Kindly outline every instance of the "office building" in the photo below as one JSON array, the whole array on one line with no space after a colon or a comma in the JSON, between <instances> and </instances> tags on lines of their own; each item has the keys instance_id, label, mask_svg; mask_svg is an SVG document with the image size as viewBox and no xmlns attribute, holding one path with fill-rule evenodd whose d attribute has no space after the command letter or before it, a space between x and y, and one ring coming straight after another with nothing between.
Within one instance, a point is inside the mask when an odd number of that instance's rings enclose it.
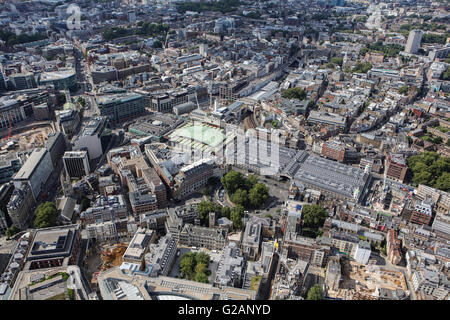
<instances>
[{"instance_id":1,"label":"office building","mask_svg":"<svg viewBox=\"0 0 450 320\"><path fill-rule=\"evenodd\" d=\"M385 161L385 174L386 178L402 183L403 183L404 180L406 175L407 170L407 166L405 157L403 155L397 154L388 154Z\"/></svg>"},{"instance_id":2,"label":"office building","mask_svg":"<svg viewBox=\"0 0 450 320\"><path fill-rule=\"evenodd\" d=\"M8 152L0 154L0 183L8 182L13 177L15 173L19 171L22 165L22 161L21 160L15 152Z\"/></svg>"},{"instance_id":3,"label":"office building","mask_svg":"<svg viewBox=\"0 0 450 320\"><path fill-rule=\"evenodd\" d=\"M35 230L32 239L31 245L25 260L25 265L24 270L29 270L47 268L60 266L75 265L77 264L81 245L81 231L79 225L68 225L39 229Z\"/></svg>"},{"instance_id":4,"label":"office building","mask_svg":"<svg viewBox=\"0 0 450 320\"><path fill-rule=\"evenodd\" d=\"M37 86L34 74L32 73L20 73L12 75L8 78L11 80L14 90L23 90L27 89L36 88Z\"/></svg>"},{"instance_id":5,"label":"office building","mask_svg":"<svg viewBox=\"0 0 450 320\"><path fill-rule=\"evenodd\" d=\"M353 258L359 263L363 264L367 264L369 260L371 253L371 247L369 243L365 241L360 241L357 246L354 257Z\"/></svg>"},{"instance_id":6,"label":"office building","mask_svg":"<svg viewBox=\"0 0 450 320\"><path fill-rule=\"evenodd\" d=\"M73 137L72 142L74 150L88 150L89 159L93 160L103 155L102 138L106 129L107 121L105 117L96 117L91 119L87 125L81 131L78 135Z\"/></svg>"},{"instance_id":7,"label":"office building","mask_svg":"<svg viewBox=\"0 0 450 320\"><path fill-rule=\"evenodd\" d=\"M80 178L90 173L90 168L88 155L88 151L66 151L63 156L63 160L65 171L67 176L71 178Z\"/></svg>"},{"instance_id":8,"label":"office building","mask_svg":"<svg viewBox=\"0 0 450 320\"><path fill-rule=\"evenodd\" d=\"M429 225L431 221L432 217L433 209L433 205L431 201L424 200L420 202L418 201L417 201L412 211L411 217L410 218L410 222L413 223L423 225Z\"/></svg>"},{"instance_id":9,"label":"office building","mask_svg":"<svg viewBox=\"0 0 450 320\"><path fill-rule=\"evenodd\" d=\"M44 148L38 148L33 151L19 171L16 174L13 179L13 182L16 188L20 188L22 182L28 183L31 188L33 195L34 199L37 199L49 177L53 170L53 166L51 157L49 152Z\"/></svg>"},{"instance_id":10,"label":"office building","mask_svg":"<svg viewBox=\"0 0 450 320\"><path fill-rule=\"evenodd\" d=\"M244 257L242 255L240 250L234 242L231 242L223 249L221 257L219 261L217 270L215 275L214 284L220 287L223 286L242 287L242 282L246 266L246 262Z\"/></svg>"},{"instance_id":11,"label":"office building","mask_svg":"<svg viewBox=\"0 0 450 320\"><path fill-rule=\"evenodd\" d=\"M143 228L139 228L131 240L122 258L124 262L134 263L139 265L141 270L143 270L144 264L144 257L148 251L151 243L154 243L156 238L156 231L150 230Z\"/></svg>"},{"instance_id":12,"label":"office building","mask_svg":"<svg viewBox=\"0 0 450 320\"><path fill-rule=\"evenodd\" d=\"M66 70L61 70L43 73L40 77L40 84L43 85L51 84L56 90L72 90L76 88L77 82L76 74L75 69L68 69Z\"/></svg>"},{"instance_id":13,"label":"office building","mask_svg":"<svg viewBox=\"0 0 450 320\"><path fill-rule=\"evenodd\" d=\"M145 113L145 107L144 98L142 95L133 93L126 93L122 94L106 95L97 97L97 101L98 107L102 116L106 116L110 121L118 122L122 122L142 115Z\"/></svg>"},{"instance_id":14,"label":"office building","mask_svg":"<svg viewBox=\"0 0 450 320\"><path fill-rule=\"evenodd\" d=\"M14 191L13 191L7 206L7 210L13 224L14 224L20 228L26 227L29 224L33 211L32 209L35 204L35 200L32 193L31 187L26 182L22 182L22 183L15 187Z\"/></svg>"},{"instance_id":15,"label":"office building","mask_svg":"<svg viewBox=\"0 0 450 320\"><path fill-rule=\"evenodd\" d=\"M244 255L249 259L256 260L256 257L259 255L261 239L262 227L262 221L257 218L253 218L246 223L245 230L242 242L242 250Z\"/></svg>"},{"instance_id":16,"label":"office building","mask_svg":"<svg viewBox=\"0 0 450 320\"><path fill-rule=\"evenodd\" d=\"M167 234L159 240L157 244L151 244L149 251L145 256L145 265L149 270L151 275L154 277L161 275L166 276L168 275L176 259L177 249L177 241L174 237L169 234Z\"/></svg>"},{"instance_id":17,"label":"office building","mask_svg":"<svg viewBox=\"0 0 450 320\"><path fill-rule=\"evenodd\" d=\"M57 167L57 165L59 161L63 155L66 149L66 141L64 135L60 132L53 132L48 135L47 143L46 141L45 147L48 151L50 154L51 159L54 167Z\"/></svg>"},{"instance_id":18,"label":"office building","mask_svg":"<svg viewBox=\"0 0 450 320\"><path fill-rule=\"evenodd\" d=\"M127 217L127 207L125 199L123 195L116 195L112 196L107 197L103 196L98 197L94 202L91 207L86 209L85 211L81 213L80 217L83 224L88 225L97 222L103 222L110 221L114 219L122 219Z\"/></svg>"},{"instance_id":19,"label":"office building","mask_svg":"<svg viewBox=\"0 0 450 320\"><path fill-rule=\"evenodd\" d=\"M75 133L80 123L80 118L79 113L77 110L69 109L70 110L56 111L55 111L57 123L60 131L61 131L66 135L70 137L71 136Z\"/></svg>"}]
</instances>

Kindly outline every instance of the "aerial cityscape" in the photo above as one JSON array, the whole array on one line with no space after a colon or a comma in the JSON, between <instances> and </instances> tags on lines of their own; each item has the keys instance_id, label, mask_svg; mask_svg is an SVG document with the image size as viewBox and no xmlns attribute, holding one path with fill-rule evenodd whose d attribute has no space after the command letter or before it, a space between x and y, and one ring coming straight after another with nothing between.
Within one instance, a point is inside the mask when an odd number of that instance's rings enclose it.
<instances>
[{"instance_id":1,"label":"aerial cityscape","mask_svg":"<svg viewBox=\"0 0 450 320\"><path fill-rule=\"evenodd\" d=\"M0 300L175 300L347 300L450 300L450 0L0 0Z\"/></svg>"}]
</instances>

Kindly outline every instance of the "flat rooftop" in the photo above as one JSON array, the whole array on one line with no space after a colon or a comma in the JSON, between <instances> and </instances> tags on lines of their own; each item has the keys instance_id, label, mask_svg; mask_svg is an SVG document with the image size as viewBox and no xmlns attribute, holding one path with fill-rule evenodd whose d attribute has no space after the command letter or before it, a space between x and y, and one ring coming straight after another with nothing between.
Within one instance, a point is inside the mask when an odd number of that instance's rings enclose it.
<instances>
[{"instance_id":1,"label":"flat rooftop","mask_svg":"<svg viewBox=\"0 0 450 320\"><path fill-rule=\"evenodd\" d=\"M14 177L14 179L19 180L26 180L30 179L34 172L36 168L37 168L47 152L48 151L44 148L39 148L34 150L21 168Z\"/></svg>"}]
</instances>

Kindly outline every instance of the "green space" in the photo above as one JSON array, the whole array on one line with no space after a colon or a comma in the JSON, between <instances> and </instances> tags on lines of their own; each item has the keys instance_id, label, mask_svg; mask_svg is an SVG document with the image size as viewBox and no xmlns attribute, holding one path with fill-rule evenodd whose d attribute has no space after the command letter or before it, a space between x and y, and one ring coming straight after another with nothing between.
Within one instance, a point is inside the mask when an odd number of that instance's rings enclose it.
<instances>
[{"instance_id":1,"label":"green space","mask_svg":"<svg viewBox=\"0 0 450 320\"><path fill-rule=\"evenodd\" d=\"M102 35L105 40L108 41L118 38L134 35L138 35L148 37L152 37L164 35L168 32L169 28L168 24L164 24L158 23L159 24L145 22L143 23L138 23L138 27L133 28L129 28L117 27L108 28L104 31Z\"/></svg>"},{"instance_id":2,"label":"green space","mask_svg":"<svg viewBox=\"0 0 450 320\"><path fill-rule=\"evenodd\" d=\"M9 238L10 238L19 232L20 232L20 228L14 224L10 226L6 231L6 237Z\"/></svg>"},{"instance_id":3,"label":"green space","mask_svg":"<svg viewBox=\"0 0 450 320\"><path fill-rule=\"evenodd\" d=\"M413 174L412 182L417 185L422 184L447 192L450 192L450 158L442 156L435 152L431 152L427 151L417 155L409 157L407 161L408 166Z\"/></svg>"},{"instance_id":4,"label":"green space","mask_svg":"<svg viewBox=\"0 0 450 320\"><path fill-rule=\"evenodd\" d=\"M221 181L232 202L247 209L259 209L266 203L269 198L269 190L265 184L258 182L258 178L254 175L245 176L241 173L236 171L231 171L222 177Z\"/></svg>"},{"instance_id":5,"label":"green space","mask_svg":"<svg viewBox=\"0 0 450 320\"><path fill-rule=\"evenodd\" d=\"M321 286L318 284L313 285L308 292L306 300L323 300L324 295Z\"/></svg>"},{"instance_id":6,"label":"green space","mask_svg":"<svg viewBox=\"0 0 450 320\"><path fill-rule=\"evenodd\" d=\"M427 133L423 136L419 138L422 140L427 141L434 144L440 144L444 141L443 140L441 137L435 136L434 135L430 133Z\"/></svg>"},{"instance_id":7,"label":"green space","mask_svg":"<svg viewBox=\"0 0 450 320\"><path fill-rule=\"evenodd\" d=\"M44 300L65 300L66 293L64 292L62 293L46 299Z\"/></svg>"},{"instance_id":8,"label":"green space","mask_svg":"<svg viewBox=\"0 0 450 320\"><path fill-rule=\"evenodd\" d=\"M404 46L397 44L383 44L382 40L372 44L367 44L366 47L362 48L360 52L361 55L365 55L367 52L371 52L371 51L383 53L386 57L396 57L399 53L399 52L403 51Z\"/></svg>"},{"instance_id":9,"label":"green space","mask_svg":"<svg viewBox=\"0 0 450 320\"><path fill-rule=\"evenodd\" d=\"M372 70L372 64L369 62L359 62L357 63L356 63L352 70L353 73L367 73L371 68Z\"/></svg>"},{"instance_id":10,"label":"green space","mask_svg":"<svg viewBox=\"0 0 450 320\"><path fill-rule=\"evenodd\" d=\"M288 99L296 99L301 101L302 100L306 99L306 93L303 89L299 88L290 88L288 89L283 91L282 93L282 97Z\"/></svg>"},{"instance_id":11,"label":"green space","mask_svg":"<svg viewBox=\"0 0 450 320\"><path fill-rule=\"evenodd\" d=\"M7 46L12 46L14 45L27 43L45 39L48 37L44 34L42 34L36 33L32 35L23 34L17 35L13 32L5 30L0 30L0 39L5 42Z\"/></svg>"},{"instance_id":12,"label":"green space","mask_svg":"<svg viewBox=\"0 0 450 320\"><path fill-rule=\"evenodd\" d=\"M178 13L184 14L187 11L191 11L201 13L199 12L209 11L225 13L231 12L235 11L240 4L240 0L220 0L216 2L189 2L189 1L176 4Z\"/></svg>"},{"instance_id":13,"label":"green space","mask_svg":"<svg viewBox=\"0 0 450 320\"><path fill-rule=\"evenodd\" d=\"M52 202L46 201L46 202L39 204L35 211L35 217L34 224L35 228L44 228L51 227L55 225L56 225L57 217L57 209L54 203Z\"/></svg>"},{"instance_id":14,"label":"green space","mask_svg":"<svg viewBox=\"0 0 450 320\"><path fill-rule=\"evenodd\" d=\"M210 256L208 254L201 252L197 253L191 252L186 252L181 258L180 263L180 267L181 277L185 279L192 280L197 282L208 283L208 276L210 275L210 271L208 269L209 264L210 260Z\"/></svg>"},{"instance_id":15,"label":"green space","mask_svg":"<svg viewBox=\"0 0 450 320\"><path fill-rule=\"evenodd\" d=\"M327 216L325 209L319 205L315 204L311 205L304 205L302 212L302 227L301 232L302 236L313 238L319 236L323 233L320 229L323 225Z\"/></svg>"},{"instance_id":16,"label":"green space","mask_svg":"<svg viewBox=\"0 0 450 320\"><path fill-rule=\"evenodd\" d=\"M450 67L447 67L446 71L444 72L442 76L442 80L450 80ZM450 62L446 62L449 63L450 63Z\"/></svg>"},{"instance_id":17,"label":"green space","mask_svg":"<svg viewBox=\"0 0 450 320\"><path fill-rule=\"evenodd\" d=\"M261 276L254 276L251 278L250 285L250 290L257 290L260 282L261 280Z\"/></svg>"}]
</instances>

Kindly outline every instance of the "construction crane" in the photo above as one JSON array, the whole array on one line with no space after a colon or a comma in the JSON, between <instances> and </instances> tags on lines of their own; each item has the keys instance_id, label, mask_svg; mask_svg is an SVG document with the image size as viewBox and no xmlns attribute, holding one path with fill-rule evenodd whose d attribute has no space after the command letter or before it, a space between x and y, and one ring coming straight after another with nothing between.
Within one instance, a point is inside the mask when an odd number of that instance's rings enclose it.
<instances>
[{"instance_id":1,"label":"construction crane","mask_svg":"<svg viewBox=\"0 0 450 320\"><path fill-rule=\"evenodd\" d=\"M9 125L9 130L7 138L4 140L7 141L9 140L11 136L12 124L12 116L14 115L10 114Z\"/></svg>"}]
</instances>

